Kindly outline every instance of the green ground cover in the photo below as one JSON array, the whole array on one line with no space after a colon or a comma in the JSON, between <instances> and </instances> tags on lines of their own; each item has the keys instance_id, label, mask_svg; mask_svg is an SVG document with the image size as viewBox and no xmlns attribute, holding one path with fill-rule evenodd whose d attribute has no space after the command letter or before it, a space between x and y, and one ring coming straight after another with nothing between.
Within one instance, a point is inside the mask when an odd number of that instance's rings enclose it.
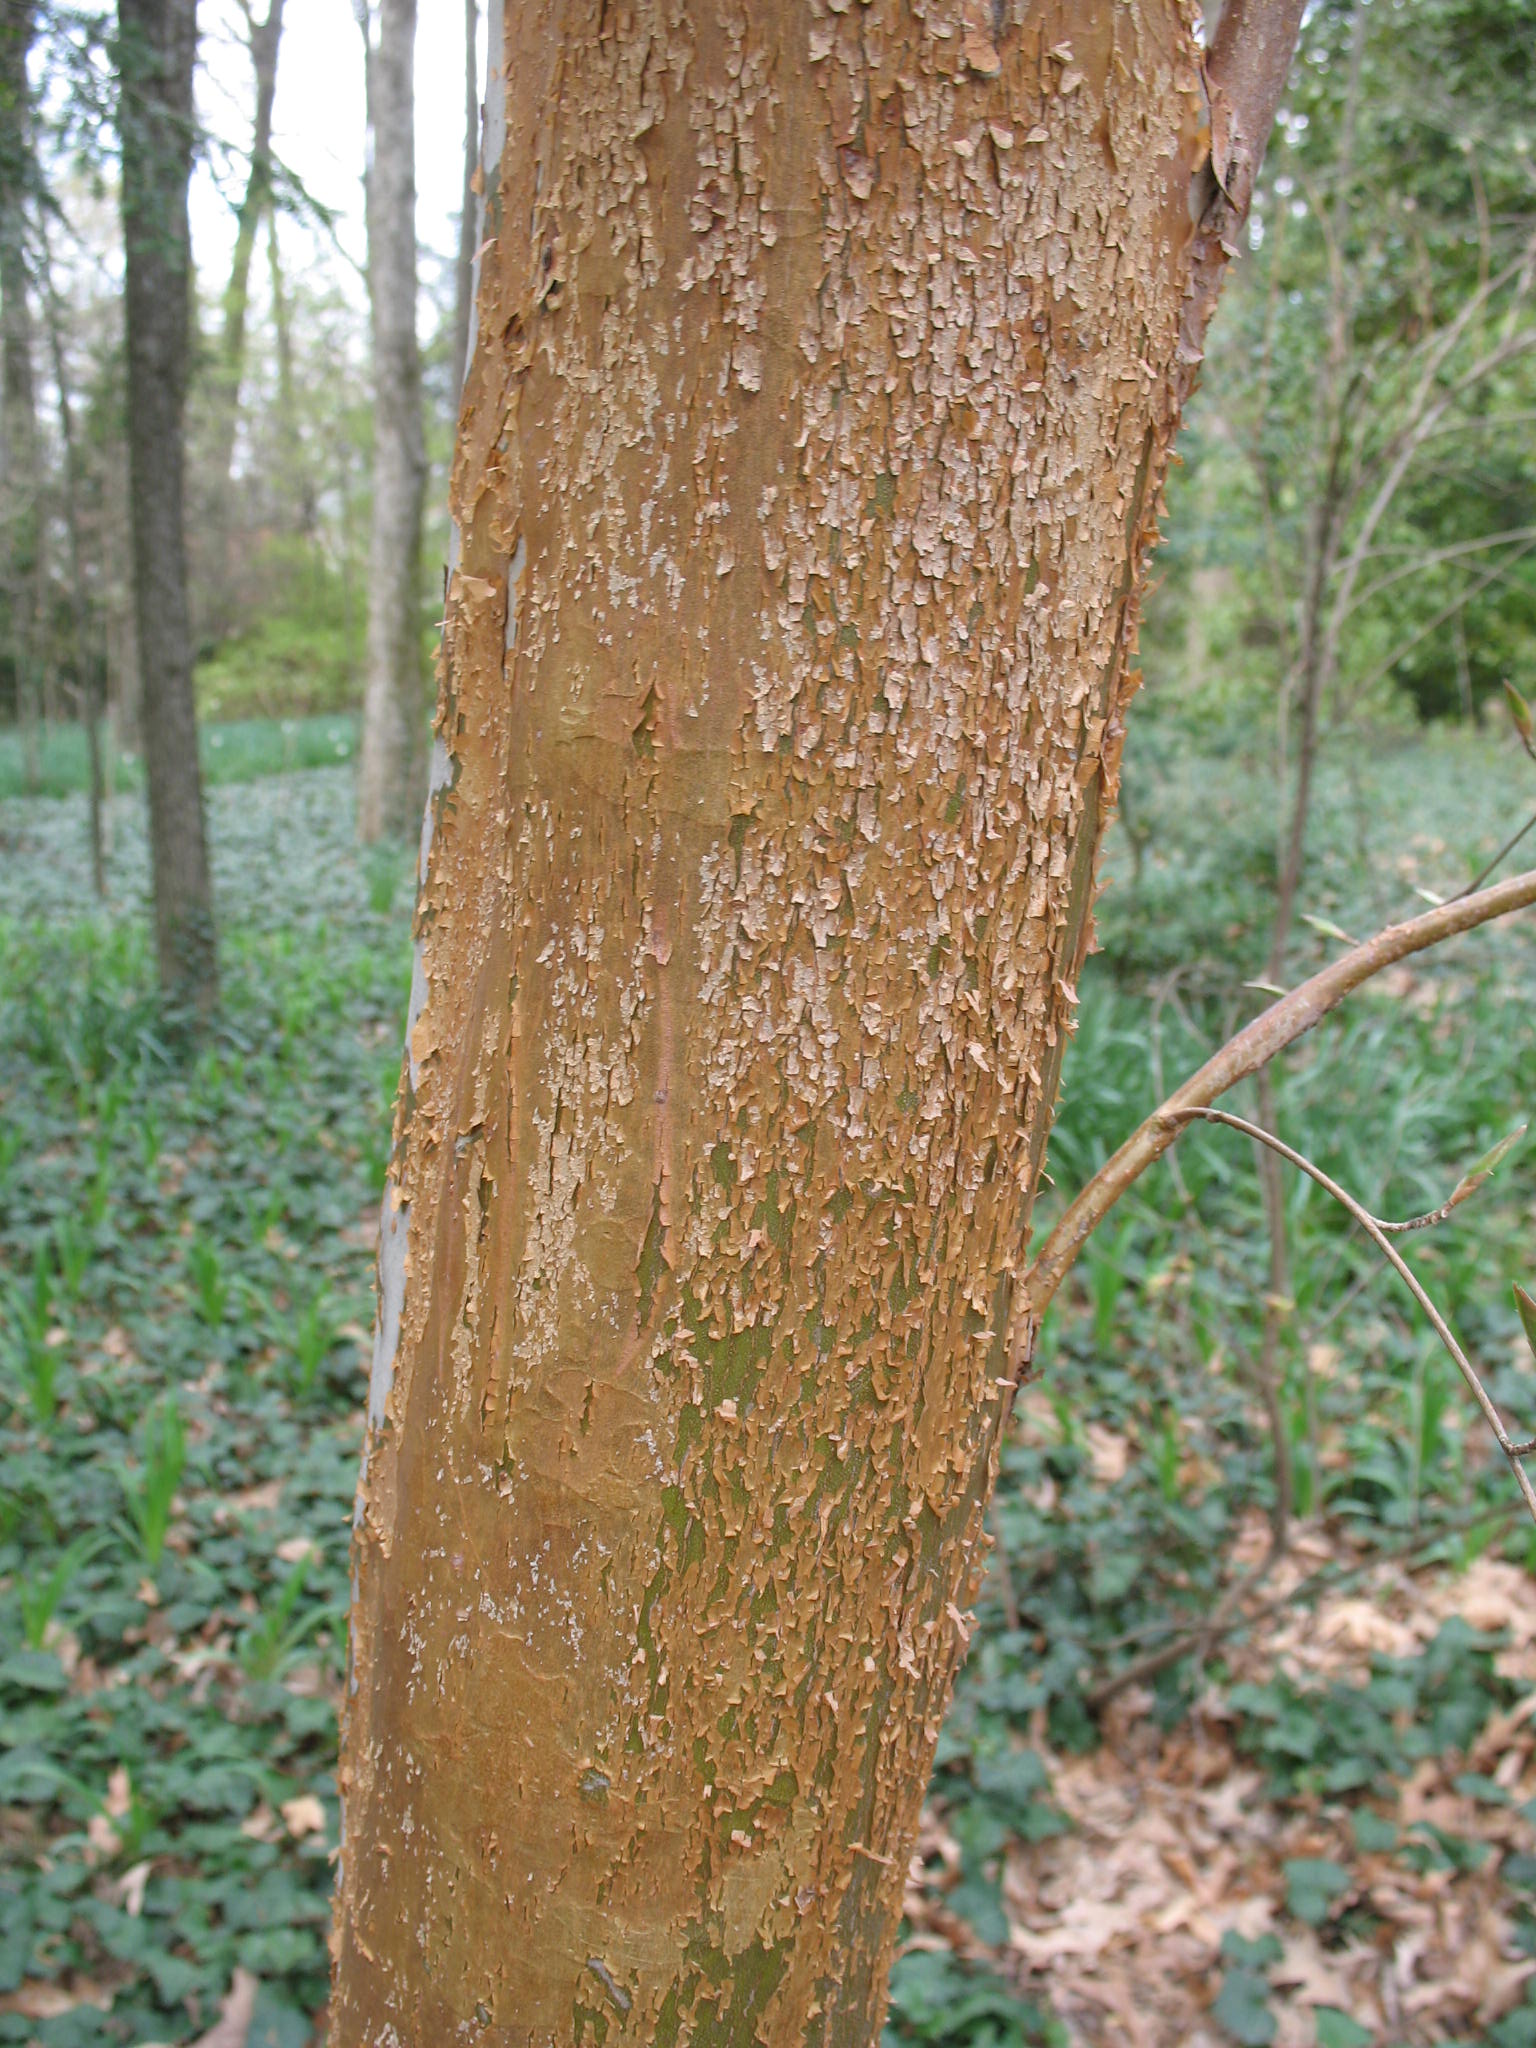
<instances>
[{"instance_id":1,"label":"green ground cover","mask_svg":"<svg viewBox=\"0 0 1536 2048\"><path fill-rule=\"evenodd\" d=\"M242 1966L262 1982L253 2045L301 2048L323 2004L348 1532L371 1309L372 1240L408 974L409 858L355 850L349 772L339 767L220 783L210 805L225 977L218 1027L195 1048L167 1033L154 1004L139 799L118 801L108 911L92 906L81 800L0 800L0 2042L75 2048L194 2040ZM1006 1562L987 1577L975 1646L941 1748L909 1953L897 1967L893 2040L982 2048L1065 2039L1044 2000L1073 2013L1068 1978L1028 1974L1029 1871L1084 1835L1082 1773L1110 1770L1124 1727L1094 1701L1139 1656L1209 1610L1273 1498L1273 1447L1251 1377L1264 1313L1265 1240L1253 1158L1233 1134L1203 1128L1139 1188L1084 1261L1051 1328L1047 1373L1005 1455L995 1526ZM1301 1941L1336 1963L1390 1949L1388 1896L1470 1885L1517 1945L1531 1940L1536 1840L1518 1847L1526 1779L1458 1796L1498 1817L1499 1841L1407 1819L1397 1795L1427 1769L1478 1779L1469 1758L1525 1690L1497 1626L1437 1618L1404 1652L1311 1671L1272 1648L1288 1607L1155 1673L1140 1690L1138 1771L1166 1776L1211 1715L1264 1816L1270 1918L1223 1931L1197 2015L1210 2040L1270 2042L1296 2018L1286 1962ZM1284 1307L1280 1403L1317 1590L1385 1564L1417 1585L1536 1556L1501 1472L1431 1339L1314 1189L1287 1181L1294 1284ZM1069 1192L1155 1100L1262 1000L1241 987L1261 967L1273 866L1274 793L1242 745L1149 719L1131 772L1140 875L1121 833L1050 1165ZM1426 1208L1529 1109L1536 933L1529 920L1471 938L1357 1002L1288 1060L1279 1091L1283 1134L1388 1213ZM1389 741L1324 779L1305 909L1357 934L1465 882L1533 795L1519 762L1492 741ZM1536 1146L1415 1257L1511 1413L1536 1427L1536 1377L1519 1336L1509 1282L1535 1279ZM1320 1994L1284 2041L1532 2044L1536 2019L1519 1990L1478 2030L1428 2004L1377 2036ZM1337 943L1307 927L1305 966Z\"/></svg>"},{"instance_id":2,"label":"green ground cover","mask_svg":"<svg viewBox=\"0 0 1536 2048\"><path fill-rule=\"evenodd\" d=\"M354 714L340 712L327 715L238 719L203 723L200 729L200 752L205 783L217 787L299 770L334 766L355 758L358 722ZM89 775L88 750L84 731L76 725L52 725L39 732L34 753L15 730L0 731L0 801L31 796L61 798L86 791ZM114 789L124 794L143 788L143 763L136 754L112 754L108 772ZM35 757L35 776L28 760Z\"/></svg>"}]
</instances>

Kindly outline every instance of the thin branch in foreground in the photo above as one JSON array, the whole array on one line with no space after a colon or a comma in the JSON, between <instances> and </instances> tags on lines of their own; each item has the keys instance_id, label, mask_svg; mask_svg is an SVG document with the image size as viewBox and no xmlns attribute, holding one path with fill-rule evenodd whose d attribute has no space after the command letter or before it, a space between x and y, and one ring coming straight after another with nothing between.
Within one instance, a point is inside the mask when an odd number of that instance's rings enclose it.
<instances>
[{"instance_id":1,"label":"thin branch in foreground","mask_svg":"<svg viewBox=\"0 0 1536 2048\"><path fill-rule=\"evenodd\" d=\"M1381 1218L1375 1219L1381 1229L1389 1235L1404 1235L1435 1227L1446 1221L1452 1213L1481 1188L1525 1135L1527 1126L1522 1122L1462 1176L1449 1198L1435 1210L1401 1221L1391 1221Z\"/></svg>"},{"instance_id":2,"label":"thin branch in foreground","mask_svg":"<svg viewBox=\"0 0 1536 2048\"><path fill-rule=\"evenodd\" d=\"M1536 869L1438 906L1415 918L1389 928L1340 957L1279 1000L1235 1036L1141 1124L1078 1194L1020 1276L1010 1321L1007 1354L1010 1374L1018 1385L1029 1375L1040 1318L1096 1226L1132 1184L1167 1151L1178 1135L1184 1113L1205 1106L1257 1071L1308 1031L1348 995L1384 969L1459 934L1536 903Z\"/></svg>"},{"instance_id":3,"label":"thin branch in foreground","mask_svg":"<svg viewBox=\"0 0 1536 2048\"><path fill-rule=\"evenodd\" d=\"M1488 880L1502 863L1524 840L1536 825L1536 814L1533 814L1505 843L1462 894L1466 896L1474 895Z\"/></svg>"},{"instance_id":4,"label":"thin branch in foreground","mask_svg":"<svg viewBox=\"0 0 1536 2048\"><path fill-rule=\"evenodd\" d=\"M1402 1280L1435 1331L1483 1413L1514 1474L1531 1515L1536 1522L1536 1490L1523 1461L1536 1450L1536 1439L1521 1443L1513 1440L1482 1380L1430 1296L1394 1244L1383 1225L1365 1206L1309 1159L1260 1126L1231 1113L1207 1106L1191 1106L1170 1113L1180 1125L1196 1119L1228 1127L1263 1145L1300 1170L1337 1201L1369 1237Z\"/></svg>"}]
</instances>

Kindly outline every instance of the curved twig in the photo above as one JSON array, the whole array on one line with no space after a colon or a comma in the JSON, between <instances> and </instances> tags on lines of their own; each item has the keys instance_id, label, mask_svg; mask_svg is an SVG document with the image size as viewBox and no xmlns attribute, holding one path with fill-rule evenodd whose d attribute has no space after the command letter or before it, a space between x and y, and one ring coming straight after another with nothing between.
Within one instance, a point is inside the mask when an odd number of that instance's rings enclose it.
<instances>
[{"instance_id":1,"label":"curved twig","mask_svg":"<svg viewBox=\"0 0 1536 2048\"><path fill-rule=\"evenodd\" d=\"M1339 1203L1370 1238L1398 1274L1429 1321L1481 1409L1513 1472L1532 1517L1536 1522L1536 1490L1522 1460L1536 1451L1536 1440L1517 1443L1509 1435L1495 1403L1442 1315L1379 1221L1365 1206L1309 1159L1259 1125L1231 1113L1201 1104L1169 1112L1178 1125L1197 1119L1226 1126L1262 1144L1307 1175Z\"/></svg>"},{"instance_id":2,"label":"curved twig","mask_svg":"<svg viewBox=\"0 0 1536 2048\"><path fill-rule=\"evenodd\" d=\"M1259 1069L1306 1032L1355 989L1391 965L1485 923L1536 903L1536 870L1530 870L1389 928L1343 955L1276 1002L1220 1049L1131 1135L1074 1199L1021 1276L1010 1321L1008 1365L1016 1381L1027 1376L1040 1318L1096 1226L1133 1183L1166 1152L1178 1133L1182 1114L1208 1104Z\"/></svg>"}]
</instances>

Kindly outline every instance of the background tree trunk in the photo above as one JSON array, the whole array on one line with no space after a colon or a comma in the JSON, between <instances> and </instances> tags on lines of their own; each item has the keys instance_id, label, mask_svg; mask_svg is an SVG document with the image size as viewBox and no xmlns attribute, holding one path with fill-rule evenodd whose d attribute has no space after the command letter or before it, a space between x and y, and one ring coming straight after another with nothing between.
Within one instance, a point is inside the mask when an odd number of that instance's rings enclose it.
<instances>
[{"instance_id":1,"label":"background tree trunk","mask_svg":"<svg viewBox=\"0 0 1536 2048\"><path fill-rule=\"evenodd\" d=\"M1089 934L1095 853L1115 795L1139 589L1169 449L1235 219L1207 169L1200 54L1179 0L1049 0L1026 18L969 0L831 11L509 0L493 29L487 156L500 156L497 44L516 52L453 487L463 555L451 589L407 1060L383 1225L380 1318L359 1509L333 2027L339 2043L540 2042L872 2043L877 2037L909 1852L983 1557L983 1516L1007 1394L1005 1322Z\"/></svg>"},{"instance_id":2,"label":"background tree trunk","mask_svg":"<svg viewBox=\"0 0 1536 2048\"><path fill-rule=\"evenodd\" d=\"M166 996L202 1011L216 996L216 956L192 680L183 505L184 414L189 355L191 269L187 195L193 146L192 82L197 41L196 0L119 0L120 113L126 284L130 514L133 582L160 979Z\"/></svg>"},{"instance_id":3,"label":"background tree trunk","mask_svg":"<svg viewBox=\"0 0 1536 2048\"><path fill-rule=\"evenodd\" d=\"M41 582L42 566L41 470L39 460L32 311L27 245L27 206L34 180L28 59L37 26L33 0L4 0L0 7L0 470L5 592L16 697L28 786L36 787L39 774Z\"/></svg>"},{"instance_id":4,"label":"background tree trunk","mask_svg":"<svg viewBox=\"0 0 1536 2048\"><path fill-rule=\"evenodd\" d=\"M41 242L43 303L63 453L62 493L69 562L76 698L88 745L88 814L93 886L97 899L105 901L108 792L101 731L105 709L105 661L96 608L92 601L81 531L81 490L77 435L59 303L53 281L51 253L45 231Z\"/></svg>"},{"instance_id":5,"label":"background tree trunk","mask_svg":"<svg viewBox=\"0 0 1536 2048\"><path fill-rule=\"evenodd\" d=\"M285 0L268 0L266 18L259 23L247 5L245 14L255 87L255 110L251 159L246 189L238 211L236 243L224 297L221 366L225 405L220 452L224 474L230 470L240 383L243 372L251 269L259 230L271 207L273 186L272 129L279 53Z\"/></svg>"},{"instance_id":6,"label":"background tree trunk","mask_svg":"<svg viewBox=\"0 0 1536 2048\"><path fill-rule=\"evenodd\" d=\"M478 0L465 0L466 65L465 70L465 140L464 177L456 270L456 290L453 369L455 398L460 397L467 368L474 288L474 259L479 229L477 174L480 161L480 100L478 58Z\"/></svg>"},{"instance_id":7,"label":"background tree trunk","mask_svg":"<svg viewBox=\"0 0 1536 2048\"><path fill-rule=\"evenodd\" d=\"M414 154L414 78L415 0L378 0L376 38L366 9L360 10L368 45L367 64L370 153L367 181L367 234L375 382L373 496L367 649L359 780L359 832L365 843L414 831L425 787L425 703L421 638L421 543L426 469L420 354L416 327L417 291Z\"/></svg>"},{"instance_id":8,"label":"background tree trunk","mask_svg":"<svg viewBox=\"0 0 1536 2048\"><path fill-rule=\"evenodd\" d=\"M205 622L216 635L227 630L232 575L231 486L240 413L240 395L245 360L251 271L259 231L272 210L273 181L272 126L285 0L267 0L266 16L259 22L248 0L242 1L255 88L255 109L249 174L238 212L235 246L223 301L223 325L215 373L211 475L215 526L213 616Z\"/></svg>"}]
</instances>

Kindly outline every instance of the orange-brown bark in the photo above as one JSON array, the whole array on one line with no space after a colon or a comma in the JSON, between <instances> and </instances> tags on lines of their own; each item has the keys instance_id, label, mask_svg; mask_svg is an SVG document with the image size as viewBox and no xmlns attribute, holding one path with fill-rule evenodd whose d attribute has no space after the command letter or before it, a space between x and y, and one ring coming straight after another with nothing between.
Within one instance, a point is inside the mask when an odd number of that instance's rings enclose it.
<instances>
[{"instance_id":1,"label":"orange-brown bark","mask_svg":"<svg viewBox=\"0 0 1536 2048\"><path fill-rule=\"evenodd\" d=\"M411 1035L388 1204L379 1359L358 1529L334 2035L338 2048L575 2041L867 2044L877 2033L902 1884L940 1719L967 1636L1005 1374L1004 1319L1086 942L1095 849L1114 797L1138 589L1189 359L1205 128L1197 46L1185 0L928 0L729 6L710 0L506 0L509 101L453 488L463 554L452 584Z\"/></svg>"}]
</instances>

